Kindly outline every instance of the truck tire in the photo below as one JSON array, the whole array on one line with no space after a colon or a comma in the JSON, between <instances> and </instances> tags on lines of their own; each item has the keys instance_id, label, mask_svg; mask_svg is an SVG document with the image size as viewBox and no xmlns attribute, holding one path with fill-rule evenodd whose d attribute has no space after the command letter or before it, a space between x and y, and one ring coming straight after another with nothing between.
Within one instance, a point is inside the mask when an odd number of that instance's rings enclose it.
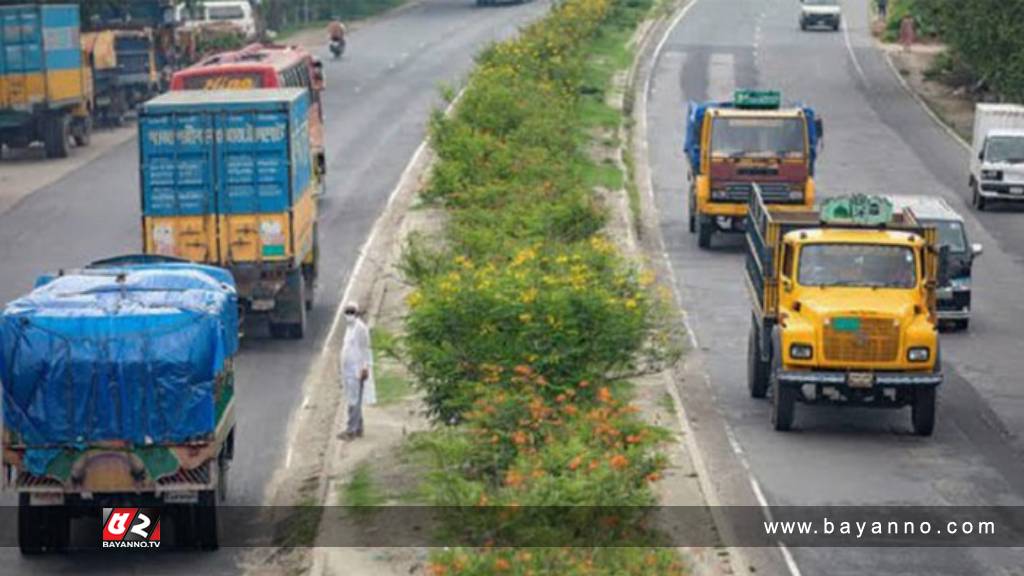
<instances>
[{"instance_id":1,"label":"truck tire","mask_svg":"<svg viewBox=\"0 0 1024 576\"><path fill-rule=\"evenodd\" d=\"M690 234L695 233L697 228L696 223L696 209L692 188L689 196L688 223L688 227Z\"/></svg>"},{"instance_id":2,"label":"truck tire","mask_svg":"<svg viewBox=\"0 0 1024 576\"><path fill-rule=\"evenodd\" d=\"M93 122L90 116L80 118L76 118L73 123L72 128L72 137L77 147L88 147L91 142L91 135L93 127Z\"/></svg>"},{"instance_id":3,"label":"truck tire","mask_svg":"<svg viewBox=\"0 0 1024 576\"><path fill-rule=\"evenodd\" d=\"M30 506L30 495L20 493L19 498L18 523L18 536L20 552L24 555L33 555L49 552L66 550L70 541L70 519L63 506Z\"/></svg>"},{"instance_id":4,"label":"truck tire","mask_svg":"<svg viewBox=\"0 0 1024 576\"><path fill-rule=\"evenodd\" d=\"M935 423L936 391L936 387L929 387L925 388L921 388L915 391L912 407L912 421L914 433L919 436L927 437L932 435Z\"/></svg>"},{"instance_id":5,"label":"truck tire","mask_svg":"<svg viewBox=\"0 0 1024 576\"><path fill-rule=\"evenodd\" d=\"M833 31L838 31L841 25L841 21L838 17L833 23L832 28Z\"/></svg>"},{"instance_id":6,"label":"truck tire","mask_svg":"<svg viewBox=\"0 0 1024 576\"><path fill-rule=\"evenodd\" d=\"M292 309L287 322L276 322L270 318L270 336L277 339L300 340L306 335L306 278L301 269L293 273L296 277L286 290L292 291L287 298L280 298Z\"/></svg>"},{"instance_id":7,"label":"truck tire","mask_svg":"<svg viewBox=\"0 0 1024 576\"><path fill-rule=\"evenodd\" d=\"M45 152L47 157L52 159L65 158L69 155L69 139L71 135L71 120L68 114L57 114L46 117L43 123L43 137Z\"/></svg>"},{"instance_id":8,"label":"truck tire","mask_svg":"<svg viewBox=\"0 0 1024 576\"><path fill-rule=\"evenodd\" d=\"M772 408L770 412L770 420L774 430L782 432L790 431L794 420L797 390L788 386L782 386L778 377L781 370L780 354L773 354L772 358L770 378L772 387Z\"/></svg>"},{"instance_id":9,"label":"truck tire","mask_svg":"<svg viewBox=\"0 0 1024 576\"><path fill-rule=\"evenodd\" d=\"M969 323L970 323L969 319L962 319L954 321L953 326L956 331L967 331L969 328Z\"/></svg>"},{"instance_id":10,"label":"truck tire","mask_svg":"<svg viewBox=\"0 0 1024 576\"><path fill-rule=\"evenodd\" d=\"M769 382L769 375L770 365L761 358L760 340L757 334L756 320L752 319L751 326L748 337L748 348L747 371L748 389L752 398L759 399L765 398Z\"/></svg>"},{"instance_id":11,"label":"truck tire","mask_svg":"<svg viewBox=\"0 0 1024 576\"><path fill-rule=\"evenodd\" d=\"M987 203L986 199L979 192L977 183L975 183L972 188L972 205L979 211L985 211Z\"/></svg>"},{"instance_id":12,"label":"truck tire","mask_svg":"<svg viewBox=\"0 0 1024 576\"><path fill-rule=\"evenodd\" d=\"M711 246L711 241L714 230L714 223L710 217L698 214L696 223L698 240L698 247L702 249L709 249Z\"/></svg>"},{"instance_id":13,"label":"truck tire","mask_svg":"<svg viewBox=\"0 0 1024 576\"><path fill-rule=\"evenodd\" d=\"M219 547L219 537L216 490L206 490L199 492L197 503L180 510L176 516L175 525L177 536L177 542L179 546L207 551L216 551Z\"/></svg>"}]
</instances>

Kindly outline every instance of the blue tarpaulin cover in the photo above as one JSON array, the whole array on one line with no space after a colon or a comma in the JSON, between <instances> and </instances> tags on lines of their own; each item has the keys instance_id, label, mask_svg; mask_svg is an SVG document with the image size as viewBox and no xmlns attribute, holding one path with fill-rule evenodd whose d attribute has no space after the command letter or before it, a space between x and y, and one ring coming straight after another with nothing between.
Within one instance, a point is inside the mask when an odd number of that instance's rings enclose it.
<instances>
[{"instance_id":1,"label":"blue tarpaulin cover","mask_svg":"<svg viewBox=\"0 0 1024 576\"><path fill-rule=\"evenodd\" d=\"M194 264L163 263L92 269L56 277L43 277L35 291L7 305L0 317L0 381L2 385L4 423L29 450L25 460L32 473L41 473L48 460L44 455L60 447L79 446L105 441L121 441L140 446L181 442L208 437L216 428L215 380L238 350L238 313L234 282L219 270Z\"/></svg>"}]
</instances>

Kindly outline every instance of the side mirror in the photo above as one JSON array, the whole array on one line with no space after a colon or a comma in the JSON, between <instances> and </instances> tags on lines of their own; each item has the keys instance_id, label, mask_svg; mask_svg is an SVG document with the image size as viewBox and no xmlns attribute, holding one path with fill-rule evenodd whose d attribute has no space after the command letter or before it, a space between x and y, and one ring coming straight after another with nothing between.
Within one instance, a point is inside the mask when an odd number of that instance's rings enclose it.
<instances>
[{"instance_id":1,"label":"side mirror","mask_svg":"<svg viewBox=\"0 0 1024 576\"><path fill-rule=\"evenodd\" d=\"M822 118L815 118L814 122L815 130L818 136L819 140L824 138L824 123Z\"/></svg>"},{"instance_id":2,"label":"side mirror","mask_svg":"<svg viewBox=\"0 0 1024 576\"><path fill-rule=\"evenodd\" d=\"M982 244L978 243L974 243L971 247L972 256L977 257L983 254L984 250Z\"/></svg>"},{"instance_id":3,"label":"side mirror","mask_svg":"<svg viewBox=\"0 0 1024 576\"><path fill-rule=\"evenodd\" d=\"M978 154L978 160L983 162L984 160L984 151L980 151Z\"/></svg>"}]
</instances>

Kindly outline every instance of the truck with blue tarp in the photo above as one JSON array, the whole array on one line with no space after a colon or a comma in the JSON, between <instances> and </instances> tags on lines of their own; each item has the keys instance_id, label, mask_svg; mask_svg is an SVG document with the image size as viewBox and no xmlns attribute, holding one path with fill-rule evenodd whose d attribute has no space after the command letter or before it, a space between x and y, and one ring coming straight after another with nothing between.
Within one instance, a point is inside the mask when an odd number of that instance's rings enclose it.
<instances>
[{"instance_id":1,"label":"truck with blue tarp","mask_svg":"<svg viewBox=\"0 0 1024 576\"><path fill-rule=\"evenodd\" d=\"M34 291L8 304L0 315L0 380L3 402L3 459L5 487L19 492L19 544L25 554L66 548L72 518L108 507L157 506L174 511L175 532L201 548L217 547L216 504L225 494L227 468L233 454L235 419L234 358L239 348L237 298L232 277L222 269L167 259L140 257L98 262L83 269L40 277Z\"/></svg>"},{"instance_id":2,"label":"truck with blue tarp","mask_svg":"<svg viewBox=\"0 0 1024 576\"><path fill-rule=\"evenodd\" d=\"M89 68L83 61L80 33L80 17L78 4L56 5L23 4L0 6L0 147L25 148L36 142L42 142L48 158L68 157L70 139L80 146L88 145L91 137L92 78Z\"/></svg>"},{"instance_id":3,"label":"truck with blue tarp","mask_svg":"<svg viewBox=\"0 0 1024 576\"><path fill-rule=\"evenodd\" d=\"M684 148L690 167L688 175L690 186L688 195L689 231L696 234L700 248L710 248L713 234L720 232L742 232L754 184L759 184L765 202L782 209L805 210L815 205L815 166L823 133L823 124L812 108L798 104L783 106L780 93L772 91L737 90L732 101L710 102L690 102Z\"/></svg>"},{"instance_id":4,"label":"truck with blue tarp","mask_svg":"<svg viewBox=\"0 0 1024 576\"><path fill-rule=\"evenodd\" d=\"M310 146L307 89L289 88L285 89L172 91L144 104L140 111L139 135L144 247L146 254L169 256L222 267L233 273L244 315L266 315L272 337L303 338L307 313L312 307L318 260L316 187Z\"/></svg>"}]
</instances>

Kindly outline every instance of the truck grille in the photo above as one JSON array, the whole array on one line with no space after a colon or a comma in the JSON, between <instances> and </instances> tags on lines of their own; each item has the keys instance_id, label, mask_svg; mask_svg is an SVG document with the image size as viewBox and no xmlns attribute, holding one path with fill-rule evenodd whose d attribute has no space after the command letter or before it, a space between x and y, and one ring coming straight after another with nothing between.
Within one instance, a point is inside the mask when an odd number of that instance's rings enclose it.
<instances>
[{"instance_id":1,"label":"truck grille","mask_svg":"<svg viewBox=\"0 0 1024 576\"><path fill-rule=\"evenodd\" d=\"M63 484L59 481L52 478L33 475L27 472L21 471L18 475L15 486L20 489L47 488L62 488Z\"/></svg>"},{"instance_id":2,"label":"truck grille","mask_svg":"<svg viewBox=\"0 0 1024 576\"><path fill-rule=\"evenodd\" d=\"M711 197L713 202L747 203L754 187L749 183L730 183L714 190ZM790 198L790 192L795 190L788 183L765 183L760 185L763 199L767 202L777 204L801 203L804 199L802 194L797 198Z\"/></svg>"},{"instance_id":3,"label":"truck grille","mask_svg":"<svg viewBox=\"0 0 1024 576\"><path fill-rule=\"evenodd\" d=\"M890 318L859 318L859 330L851 331L835 330L834 322L830 322L824 329L824 356L826 361L835 362L893 362L899 359L899 326Z\"/></svg>"},{"instance_id":4,"label":"truck grille","mask_svg":"<svg viewBox=\"0 0 1024 576\"><path fill-rule=\"evenodd\" d=\"M158 486L165 487L179 485L208 485L210 482L210 468L209 463L204 463L203 465L191 470L180 469L174 474L160 478L157 482Z\"/></svg>"}]
</instances>

